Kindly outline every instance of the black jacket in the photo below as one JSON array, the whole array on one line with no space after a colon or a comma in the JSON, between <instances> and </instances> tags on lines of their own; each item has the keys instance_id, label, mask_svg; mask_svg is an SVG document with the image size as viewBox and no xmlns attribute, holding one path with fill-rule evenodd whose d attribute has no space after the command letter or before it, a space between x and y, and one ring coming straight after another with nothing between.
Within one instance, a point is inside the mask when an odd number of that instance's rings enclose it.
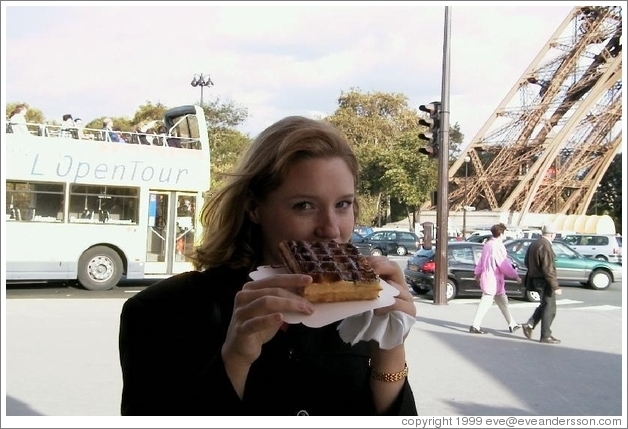
<instances>
[{"instance_id":1,"label":"black jacket","mask_svg":"<svg viewBox=\"0 0 628 429\"><path fill-rule=\"evenodd\" d=\"M337 332L337 323L315 329L299 324L280 330L274 338L264 345L260 358L251 366L242 401L236 394L225 372L220 352L232 314L234 295L248 279L248 272L221 268L203 272L191 272L180 274L154 284L126 301L122 310L120 322L119 348L123 379L121 414L126 415L294 415L305 412L310 415L374 415L375 411L370 390L367 343L359 343L353 346L342 341ZM401 393L389 411L389 415L417 415L413 392L406 380Z\"/></svg>"},{"instance_id":2,"label":"black jacket","mask_svg":"<svg viewBox=\"0 0 628 429\"><path fill-rule=\"evenodd\" d=\"M542 236L529 245L524 262L528 270L527 275L532 279L544 279L554 291L560 287L557 280L555 257L551 241Z\"/></svg>"}]
</instances>

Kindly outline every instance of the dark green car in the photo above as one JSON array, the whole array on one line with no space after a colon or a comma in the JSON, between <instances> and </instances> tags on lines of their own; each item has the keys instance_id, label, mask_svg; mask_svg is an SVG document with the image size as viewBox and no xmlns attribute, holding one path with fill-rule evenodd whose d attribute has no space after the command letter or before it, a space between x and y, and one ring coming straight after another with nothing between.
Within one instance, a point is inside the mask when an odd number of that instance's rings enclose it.
<instances>
[{"instance_id":1,"label":"dark green car","mask_svg":"<svg viewBox=\"0 0 628 429\"><path fill-rule=\"evenodd\" d=\"M578 282L593 289L599 290L606 289L613 283L622 281L622 266L618 264L586 257L574 250L561 240L556 239L551 243L556 257L556 268L558 281L561 285L567 282ZM514 239L503 242L509 255L517 259L522 265L529 245L537 239Z\"/></svg>"}]
</instances>

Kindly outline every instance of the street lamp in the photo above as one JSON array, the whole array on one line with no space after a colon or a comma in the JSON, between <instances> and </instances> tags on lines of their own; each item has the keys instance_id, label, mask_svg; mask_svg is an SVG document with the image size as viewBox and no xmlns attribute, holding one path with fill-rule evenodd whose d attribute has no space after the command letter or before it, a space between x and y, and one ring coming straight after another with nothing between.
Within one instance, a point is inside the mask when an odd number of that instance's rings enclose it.
<instances>
[{"instance_id":1,"label":"street lamp","mask_svg":"<svg viewBox=\"0 0 628 429\"><path fill-rule=\"evenodd\" d=\"M468 165L470 161L470 155L469 157L468 155L464 157L465 169L464 195L463 202L463 224L462 231L463 239L466 239L466 224L467 202L467 193L468 171Z\"/></svg>"},{"instance_id":2,"label":"street lamp","mask_svg":"<svg viewBox=\"0 0 628 429\"><path fill-rule=\"evenodd\" d=\"M203 106L203 88L213 86L214 84L209 75L201 74L195 74L191 82L191 86L194 87L200 86L201 92L200 105Z\"/></svg>"}]
</instances>

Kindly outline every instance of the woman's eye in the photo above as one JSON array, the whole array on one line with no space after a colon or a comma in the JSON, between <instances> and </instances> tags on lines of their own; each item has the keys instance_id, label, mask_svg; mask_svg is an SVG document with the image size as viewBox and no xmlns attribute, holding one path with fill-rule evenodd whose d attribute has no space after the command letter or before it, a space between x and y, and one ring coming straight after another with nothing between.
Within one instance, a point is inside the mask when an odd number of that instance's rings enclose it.
<instances>
[{"instance_id":1,"label":"woman's eye","mask_svg":"<svg viewBox=\"0 0 628 429\"><path fill-rule=\"evenodd\" d=\"M308 202L304 201L294 205L294 208L298 210L304 210L311 209L313 206Z\"/></svg>"},{"instance_id":2,"label":"woman's eye","mask_svg":"<svg viewBox=\"0 0 628 429\"><path fill-rule=\"evenodd\" d=\"M337 204L338 209L339 208L346 209L351 207L353 203L354 202L350 201L346 200L348 201L342 201Z\"/></svg>"}]
</instances>

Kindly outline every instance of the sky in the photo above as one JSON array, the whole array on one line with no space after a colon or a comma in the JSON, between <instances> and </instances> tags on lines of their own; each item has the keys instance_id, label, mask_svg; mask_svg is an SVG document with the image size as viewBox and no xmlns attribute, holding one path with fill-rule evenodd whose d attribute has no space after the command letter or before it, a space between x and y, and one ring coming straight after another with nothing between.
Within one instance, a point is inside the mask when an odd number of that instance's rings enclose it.
<instances>
[{"instance_id":1,"label":"sky","mask_svg":"<svg viewBox=\"0 0 628 429\"><path fill-rule=\"evenodd\" d=\"M249 118L237 129L253 137L272 123L288 115L319 117L334 113L339 95L356 88L365 93L378 91L405 94L412 109L441 98L445 2L283 2L152 2L148 3L124 2L58 2L54 3L2 1L3 32L2 47L3 102L25 102L43 112L46 119L59 121L66 112L87 121L104 116L132 116L141 104L161 102L169 107L200 102L200 89L189 84L195 74L208 74L215 85L203 90L204 101L219 99L248 109ZM574 4L529 2L512 3L463 3L451 2L450 124L458 123L468 144L569 13Z\"/></svg>"}]
</instances>

